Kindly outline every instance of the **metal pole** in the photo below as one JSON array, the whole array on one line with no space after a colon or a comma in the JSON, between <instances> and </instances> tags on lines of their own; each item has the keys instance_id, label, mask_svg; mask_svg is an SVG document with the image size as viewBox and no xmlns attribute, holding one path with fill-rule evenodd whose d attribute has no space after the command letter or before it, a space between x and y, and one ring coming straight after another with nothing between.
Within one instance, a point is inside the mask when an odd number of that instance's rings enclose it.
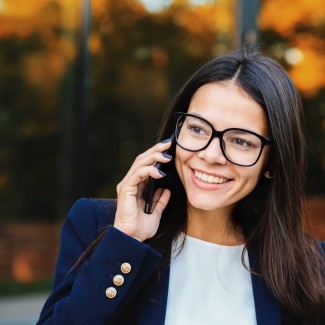
<instances>
[{"instance_id":1,"label":"metal pole","mask_svg":"<svg viewBox=\"0 0 325 325\"><path fill-rule=\"evenodd\" d=\"M89 61L88 40L90 32L91 19L90 0L81 0L80 6L79 31L71 30L66 30L66 37L70 39L76 46L78 52L76 60L68 65L60 86L61 99L60 112L60 138L58 200L58 214L60 218L64 217L75 200L82 196L87 196L88 182L89 115L90 106L89 81ZM66 19L71 19L69 12Z\"/></svg>"},{"instance_id":2,"label":"metal pole","mask_svg":"<svg viewBox=\"0 0 325 325\"><path fill-rule=\"evenodd\" d=\"M91 7L90 0L81 0L81 20L79 44L79 52L76 69L76 98L75 115L76 129L75 136L75 158L74 165L75 169L74 182L74 197L77 198L88 195L88 176L89 142L89 124L90 102L90 70L88 42L91 26Z\"/></svg>"},{"instance_id":3,"label":"metal pole","mask_svg":"<svg viewBox=\"0 0 325 325\"><path fill-rule=\"evenodd\" d=\"M237 40L237 44L240 48L244 45L248 45L250 47L255 47L258 38L257 19L259 11L259 0L237 0L237 34L236 36Z\"/></svg>"}]
</instances>

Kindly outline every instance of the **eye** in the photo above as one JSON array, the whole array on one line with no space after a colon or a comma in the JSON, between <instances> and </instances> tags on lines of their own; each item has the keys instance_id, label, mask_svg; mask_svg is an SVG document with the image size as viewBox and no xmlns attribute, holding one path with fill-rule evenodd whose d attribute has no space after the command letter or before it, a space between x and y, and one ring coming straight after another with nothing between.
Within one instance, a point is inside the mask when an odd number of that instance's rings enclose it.
<instances>
[{"instance_id":1,"label":"eye","mask_svg":"<svg viewBox=\"0 0 325 325\"><path fill-rule=\"evenodd\" d=\"M189 125L188 127L190 131L191 132L196 135L204 135L206 134L205 130L201 127L197 125Z\"/></svg>"},{"instance_id":2,"label":"eye","mask_svg":"<svg viewBox=\"0 0 325 325\"><path fill-rule=\"evenodd\" d=\"M244 130L240 130L239 129L235 130L230 130L225 133L223 138L225 142L229 147L228 148L238 149L242 150L249 151L255 150L261 147L261 140L255 135Z\"/></svg>"},{"instance_id":3,"label":"eye","mask_svg":"<svg viewBox=\"0 0 325 325\"><path fill-rule=\"evenodd\" d=\"M236 146L245 148L250 149L255 147L254 144L249 141L246 140L241 138L235 138L233 141Z\"/></svg>"},{"instance_id":4,"label":"eye","mask_svg":"<svg viewBox=\"0 0 325 325\"><path fill-rule=\"evenodd\" d=\"M231 137L233 138L229 138L226 140L226 144L228 144L228 146L238 149L239 149L247 151L255 150L257 148L257 144L252 141L245 139L241 137Z\"/></svg>"}]
</instances>

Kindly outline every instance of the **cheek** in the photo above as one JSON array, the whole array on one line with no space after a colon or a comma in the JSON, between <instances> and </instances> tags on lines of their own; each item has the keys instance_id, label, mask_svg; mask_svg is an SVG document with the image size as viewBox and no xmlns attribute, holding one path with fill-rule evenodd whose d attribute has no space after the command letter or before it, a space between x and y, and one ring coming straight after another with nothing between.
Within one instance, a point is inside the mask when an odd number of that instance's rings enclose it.
<instances>
[{"instance_id":1,"label":"cheek","mask_svg":"<svg viewBox=\"0 0 325 325\"><path fill-rule=\"evenodd\" d=\"M254 182L257 186L257 184L263 176L264 178L264 173L267 169L270 163L270 152L269 147L265 147L262 153L260 158L256 164L247 170L247 177L250 177L253 183Z\"/></svg>"},{"instance_id":2,"label":"cheek","mask_svg":"<svg viewBox=\"0 0 325 325\"><path fill-rule=\"evenodd\" d=\"M184 184L184 173L186 166L186 164L188 161L193 155L193 153L189 152L188 152L177 147L176 149L175 156L175 164L176 170L183 184Z\"/></svg>"},{"instance_id":3,"label":"cheek","mask_svg":"<svg viewBox=\"0 0 325 325\"><path fill-rule=\"evenodd\" d=\"M260 170L259 170L255 172L254 173L254 174L250 176L252 177L250 177L252 186L253 186L253 190L256 187L260 180L262 176L262 174Z\"/></svg>"},{"instance_id":4,"label":"cheek","mask_svg":"<svg viewBox=\"0 0 325 325\"><path fill-rule=\"evenodd\" d=\"M269 146L264 147L264 148L259 161L257 162L260 164L261 172L262 174L270 163L271 157L271 150L270 146Z\"/></svg>"},{"instance_id":5,"label":"cheek","mask_svg":"<svg viewBox=\"0 0 325 325\"><path fill-rule=\"evenodd\" d=\"M176 154L175 161L175 165L177 173L181 180L183 179L182 175L181 164L180 159Z\"/></svg>"},{"instance_id":6,"label":"cheek","mask_svg":"<svg viewBox=\"0 0 325 325\"><path fill-rule=\"evenodd\" d=\"M255 166L249 167L245 170L244 170L242 176L246 179L247 183L247 185L253 189L256 187L262 177L263 177L265 168L266 162L262 161L259 161Z\"/></svg>"},{"instance_id":7,"label":"cheek","mask_svg":"<svg viewBox=\"0 0 325 325\"><path fill-rule=\"evenodd\" d=\"M182 157L179 153L179 149L177 147L175 154L175 164L176 170L183 184L183 172L182 168L183 162Z\"/></svg>"}]
</instances>

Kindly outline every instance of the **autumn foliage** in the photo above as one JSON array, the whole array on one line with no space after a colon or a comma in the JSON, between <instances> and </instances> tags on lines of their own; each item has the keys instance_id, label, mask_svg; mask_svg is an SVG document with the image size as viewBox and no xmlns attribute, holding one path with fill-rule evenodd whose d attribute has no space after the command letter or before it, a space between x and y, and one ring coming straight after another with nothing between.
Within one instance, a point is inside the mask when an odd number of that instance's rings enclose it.
<instances>
[{"instance_id":1,"label":"autumn foliage","mask_svg":"<svg viewBox=\"0 0 325 325\"><path fill-rule=\"evenodd\" d=\"M115 196L115 186L137 154L155 142L155 137L162 113L168 102L186 79L201 64L212 57L233 49L235 43L236 21L236 0L207 1L203 4L195 5L188 1L173 1L160 12L151 12L138 0L92 0L92 27L88 42L88 48L91 53L89 79L91 97L89 111L89 174L87 196ZM81 1L51 0L1 0L0 5L0 137L2 145L0 153L0 218L64 218L63 213L56 208L62 197L67 197L70 204L78 195L73 186L77 161L72 157L75 143L74 132L74 106L78 97L75 87L75 79L79 49ZM315 144L313 152L309 151L310 180L307 186L310 194L325 194L319 180L324 180L325 160L324 134L325 120L324 102L325 70L325 7L322 0L263 0L258 19L261 50L274 57L287 67L302 94L306 108L307 122L306 126L310 143ZM63 137L62 128L68 126L68 132ZM70 188L66 189L64 184L70 184Z\"/></svg>"}]
</instances>

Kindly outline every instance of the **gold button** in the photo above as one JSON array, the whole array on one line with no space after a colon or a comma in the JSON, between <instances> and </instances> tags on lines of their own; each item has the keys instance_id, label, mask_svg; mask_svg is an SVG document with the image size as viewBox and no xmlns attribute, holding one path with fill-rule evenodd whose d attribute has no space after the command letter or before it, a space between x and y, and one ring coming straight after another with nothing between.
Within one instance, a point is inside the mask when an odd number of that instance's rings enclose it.
<instances>
[{"instance_id":1,"label":"gold button","mask_svg":"<svg viewBox=\"0 0 325 325\"><path fill-rule=\"evenodd\" d=\"M121 275L116 275L115 277L114 275L113 282L116 286L121 286L124 282L124 277Z\"/></svg>"},{"instance_id":2,"label":"gold button","mask_svg":"<svg viewBox=\"0 0 325 325\"><path fill-rule=\"evenodd\" d=\"M121 266L121 269L122 273L126 274L130 273L131 269L131 265L130 264L125 262L125 264L124 262Z\"/></svg>"},{"instance_id":3,"label":"gold button","mask_svg":"<svg viewBox=\"0 0 325 325\"><path fill-rule=\"evenodd\" d=\"M108 288L107 288L105 293L106 293L107 298L113 298L117 295L117 291L114 287L110 287Z\"/></svg>"}]
</instances>

